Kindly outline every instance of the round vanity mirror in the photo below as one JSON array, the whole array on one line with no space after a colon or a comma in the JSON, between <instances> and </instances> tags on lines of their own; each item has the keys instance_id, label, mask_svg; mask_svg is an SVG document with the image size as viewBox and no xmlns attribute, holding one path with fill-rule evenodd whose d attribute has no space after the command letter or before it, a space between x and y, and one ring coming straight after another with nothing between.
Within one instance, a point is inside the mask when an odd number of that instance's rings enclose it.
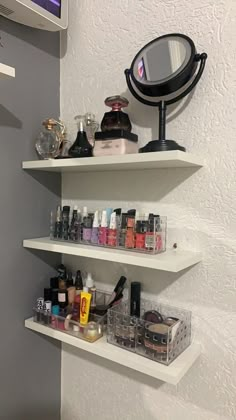
<instances>
[{"instance_id":1,"label":"round vanity mirror","mask_svg":"<svg viewBox=\"0 0 236 420\"><path fill-rule=\"evenodd\" d=\"M146 45L137 53L132 62L130 69L125 71L128 86L133 96L141 102L147 105L159 107L159 140L155 140L148 143L148 145L140 149L140 152L175 150L180 150L185 151L184 147L180 146L174 141L165 139L166 106L179 100L186 96L196 85L202 74L207 56L205 53L201 54L197 54L195 46L192 40L184 34L169 34L160 37L152 41ZM146 100L145 96L149 97Z\"/></svg>"}]
</instances>

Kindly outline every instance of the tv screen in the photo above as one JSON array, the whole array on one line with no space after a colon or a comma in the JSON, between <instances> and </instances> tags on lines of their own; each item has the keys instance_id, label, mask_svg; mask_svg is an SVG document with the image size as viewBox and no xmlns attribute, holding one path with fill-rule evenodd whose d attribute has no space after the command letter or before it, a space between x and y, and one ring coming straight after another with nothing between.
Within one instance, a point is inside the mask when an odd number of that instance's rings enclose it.
<instances>
[{"instance_id":1,"label":"tv screen","mask_svg":"<svg viewBox=\"0 0 236 420\"><path fill-rule=\"evenodd\" d=\"M63 0L30 0L34 3L38 5L44 9L51 13L55 16L59 18L61 17L61 1Z\"/></svg>"}]
</instances>

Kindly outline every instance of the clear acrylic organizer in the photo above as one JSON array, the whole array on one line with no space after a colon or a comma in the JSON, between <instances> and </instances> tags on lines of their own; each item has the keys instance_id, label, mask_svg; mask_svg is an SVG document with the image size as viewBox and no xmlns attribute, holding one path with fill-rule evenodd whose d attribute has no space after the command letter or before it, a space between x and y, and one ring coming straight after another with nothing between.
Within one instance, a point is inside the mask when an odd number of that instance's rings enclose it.
<instances>
[{"instance_id":1,"label":"clear acrylic organizer","mask_svg":"<svg viewBox=\"0 0 236 420\"><path fill-rule=\"evenodd\" d=\"M58 316L46 311L42 309L33 308L33 318L35 322L42 324L50 328L61 331L66 334L85 340L92 343L102 337L106 329L107 319L107 314L99 315L95 313L91 312L90 311L88 323L85 326L76 321L71 319L71 317L68 313L64 316ZM96 291L96 303L98 308L102 308L106 306L112 294L101 291Z\"/></svg>"},{"instance_id":2,"label":"clear acrylic organizer","mask_svg":"<svg viewBox=\"0 0 236 420\"><path fill-rule=\"evenodd\" d=\"M166 251L166 242L167 220L167 216L154 216L150 223L145 216L139 216L137 220L133 217L127 217L127 222L125 227L121 226L123 222L121 217L117 216L116 229L104 228L99 225L94 235L93 227L84 227L82 222L78 223L76 235L74 231L70 233L70 223L65 227L61 221L61 234L55 236L55 218L51 215L50 234L50 239L66 242L78 243L87 245L104 247L148 254L158 254Z\"/></svg>"},{"instance_id":3,"label":"clear acrylic organizer","mask_svg":"<svg viewBox=\"0 0 236 420\"><path fill-rule=\"evenodd\" d=\"M130 316L130 306L128 301L125 301L113 308L109 309L107 319L107 339L108 343L118 346L126 350L133 352L157 362L168 365L180 355L191 343L191 312L183 309L157 303L142 299L141 303L140 318ZM155 311L162 315L163 322L156 323L148 321L144 319L144 313Z\"/></svg>"}]
</instances>

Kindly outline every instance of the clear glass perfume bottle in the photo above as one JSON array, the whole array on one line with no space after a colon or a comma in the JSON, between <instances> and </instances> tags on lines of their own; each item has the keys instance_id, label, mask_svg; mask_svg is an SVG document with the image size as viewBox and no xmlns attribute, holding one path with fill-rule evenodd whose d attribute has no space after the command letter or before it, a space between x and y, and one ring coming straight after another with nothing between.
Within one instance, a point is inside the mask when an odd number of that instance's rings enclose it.
<instances>
[{"instance_id":1,"label":"clear glass perfume bottle","mask_svg":"<svg viewBox=\"0 0 236 420\"><path fill-rule=\"evenodd\" d=\"M56 157L60 154L60 147L61 145L63 132L62 127L64 128L63 124L62 124L51 118L45 120L42 124L44 128L39 134L35 144L36 150L42 159L52 159Z\"/></svg>"},{"instance_id":2,"label":"clear glass perfume bottle","mask_svg":"<svg viewBox=\"0 0 236 420\"><path fill-rule=\"evenodd\" d=\"M79 131L79 124L81 120L83 123L84 129L87 135L88 140L90 144L94 147L95 140L94 135L95 137L95 132L97 131L99 127L99 123L96 121L95 116L93 113L88 112L84 115L77 115L75 118L76 124L77 122L78 129Z\"/></svg>"}]
</instances>

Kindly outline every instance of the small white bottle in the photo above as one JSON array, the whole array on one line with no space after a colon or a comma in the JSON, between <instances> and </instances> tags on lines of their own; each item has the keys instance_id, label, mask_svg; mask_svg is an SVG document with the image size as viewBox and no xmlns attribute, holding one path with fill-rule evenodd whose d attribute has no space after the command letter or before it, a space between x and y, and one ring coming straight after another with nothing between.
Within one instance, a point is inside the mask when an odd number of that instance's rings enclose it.
<instances>
[{"instance_id":1,"label":"small white bottle","mask_svg":"<svg viewBox=\"0 0 236 420\"><path fill-rule=\"evenodd\" d=\"M90 293L90 289L94 287L94 281L91 274L92 273L88 273L87 275L86 282L86 286L88 289L89 293Z\"/></svg>"}]
</instances>

